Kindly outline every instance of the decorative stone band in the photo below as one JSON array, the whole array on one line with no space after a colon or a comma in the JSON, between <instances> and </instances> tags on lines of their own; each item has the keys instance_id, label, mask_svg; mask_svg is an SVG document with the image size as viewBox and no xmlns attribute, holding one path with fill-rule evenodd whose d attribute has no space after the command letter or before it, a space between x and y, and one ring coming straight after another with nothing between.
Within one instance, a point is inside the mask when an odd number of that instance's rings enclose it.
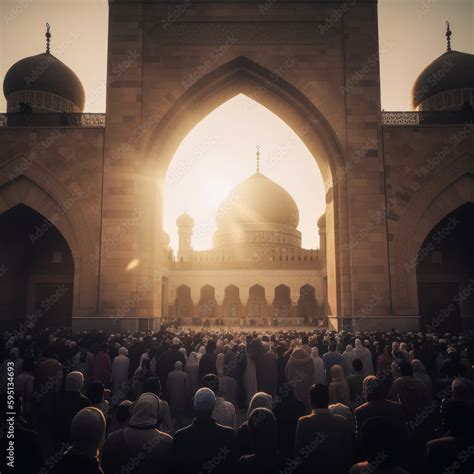
<instances>
[{"instance_id":1,"label":"decorative stone band","mask_svg":"<svg viewBox=\"0 0 474 474\"><path fill-rule=\"evenodd\" d=\"M449 110L461 110L466 103L470 104L474 109L474 89L464 88L466 89L456 89L440 93L428 98L419 104L418 109L420 111Z\"/></svg>"},{"instance_id":2,"label":"decorative stone band","mask_svg":"<svg viewBox=\"0 0 474 474\"><path fill-rule=\"evenodd\" d=\"M41 126L50 127L54 126L65 127L82 127L101 128L105 127L105 114L95 113L41 113L25 114L13 112L15 113L0 114L0 128L11 126L32 127L37 127Z\"/></svg>"},{"instance_id":3,"label":"decorative stone band","mask_svg":"<svg viewBox=\"0 0 474 474\"><path fill-rule=\"evenodd\" d=\"M240 232L227 233L217 231L214 235L214 246L217 248L224 246L230 245L252 243L279 244L283 244L300 248L301 246L301 236L299 232L290 230L286 232L262 230L244 230Z\"/></svg>"},{"instance_id":4,"label":"decorative stone band","mask_svg":"<svg viewBox=\"0 0 474 474\"><path fill-rule=\"evenodd\" d=\"M55 112L80 113L81 111L74 103L62 97L48 92L42 91L23 90L14 92L8 95L7 100L7 112L20 112L20 104L27 104L36 112Z\"/></svg>"},{"instance_id":5,"label":"decorative stone band","mask_svg":"<svg viewBox=\"0 0 474 474\"><path fill-rule=\"evenodd\" d=\"M420 124L421 120L421 113L417 112L382 112L382 124L386 126L395 125L416 126Z\"/></svg>"}]
</instances>

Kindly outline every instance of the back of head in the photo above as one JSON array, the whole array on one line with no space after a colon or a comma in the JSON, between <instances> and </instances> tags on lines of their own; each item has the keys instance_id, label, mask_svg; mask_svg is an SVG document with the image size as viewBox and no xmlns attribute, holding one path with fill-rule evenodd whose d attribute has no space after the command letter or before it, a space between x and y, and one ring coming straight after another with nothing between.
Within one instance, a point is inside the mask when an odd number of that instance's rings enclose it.
<instances>
[{"instance_id":1,"label":"back of head","mask_svg":"<svg viewBox=\"0 0 474 474\"><path fill-rule=\"evenodd\" d=\"M159 397L161 397L162 390L161 387L161 383L159 377L150 377L145 380L144 383L143 389L144 393L147 392L152 393Z\"/></svg>"},{"instance_id":2,"label":"back of head","mask_svg":"<svg viewBox=\"0 0 474 474\"><path fill-rule=\"evenodd\" d=\"M329 344L329 351L335 352L337 348L337 342L335 340L331 340Z\"/></svg>"},{"instance_id":3,"label":"back of head","mask_svg":"<svg viewBox=\"0 0 474 474\"><path fill-rule=\"evenodd\" d=\"M316 384L311 387L310 392L311 405L313 409L327 409L329 404L329 390L327 386L322 384Z\"/></svg>"},{"instance_id":4,"label":"back of head","mask_svg":"<svg viewBox=\"0 0 474 474\"><path fill-rule=\"evenodd\" d=\"M78 371L72 371L66 376L65 383L65 391L68 392L79 392L82 390L83 386L84 378L82 373Z\"/></svg>"},{"instance_id":5,"label":"back of head","mask_svg":"<svg viewBox=\"0 0 474 474\"><path fill-rule=\"evenodd\" d=\"M116 416L117 420L121 423L124 423L129 419L132 405L132 402L129 400L125 400L120 403L116 409Z\"/></svg>"},{"instance_id":6,"label":"back of head","mask_svg":"<svg viewBox=\"0 0 474 474\"><path fill-rule=\"evenodd\" d=\"M129 425L138 428L154 428L156 425L160 407L159 399L155 394L147 392L141 395L132 407Z\"/></svg>"},{"instance_id":7,"label":"back of head","mask_svg":"<svg viewBox=\"0 0 474 474\"><path fill-rule=\"evenodd\" d=\"M399 363L401 376L413 376L413 369L410 363L409 362L405 360L401 360Z\"/></svg>"},{"instance_id":8,"label":"back of head","mask_svg":"<svg viewBox=\"0 0 474 474\"><path fill-rule=\"evenodd\" d=\"M363 391L366 401L370 402L378 400L383 400L385 397L385 390L382 381L376 376L370 375L364 378L363 385Z\"/></svg>"},{"instance_id":9,"label":"back of head","mask_svg":"<svg viewBox=\"0 0 474 474\"><path fill-rule=\"evenodd\" d=\"M103 401L104 389L104 384L101 382L97 381L89 384L87 393L89 399L92 404L97 404Z\"/></svg>"},{"instance_id":10,"label":"back of head","mask_svg":"<svg viewBox=\"0 0 474 474\"><path fill-rule=\"evenodd\" d=\"M473 401L474 399L474 382L468 379L464 378L455 378L452 383L451 388L452 386L452 396L454 400Z\"/></svg>"},{"instance_id":11,"label":"back of head","mask_svg":"<svg viewBox=\"0 0 474 474\"><path fill-rule=\"evenodd\" d=\"M252 411L258 408L266 408L272 411L273 405L273 400L272 396L264 392L256 392L253 396L249 404L247 415L249 417Z\"/></svg>"},{"instance_id":12,"label":"back of head","mask_svg":"<svg viewBox=\"0 0 474 474\"><path fill-rule=\"evenodd\" d=\"M75 454L79 454L90 457L95 456L97 452L105 434L106 422L105 418L102 412L96 408L92 407L87 407L80 410L73 418L71 426L71 433L72 449Z\"/></svg>"},{"instance_id":13,"label":"back of head","mask_svg":"<svg viewBox=\"0 0 474 474\"><path fill-rule=\"evenodd\" d=\"M248 419L248 427L250 432L256 455L258 456L268 454L276 454L276 420L272 411L266 408L261 407L253 410Z\"/></svg>"},{"instance_id":14,"label":"back of head","mask_svg":"<svg viewBox=\"0 0 474 474\"><path fill-rule=\"evenodd\" d=\"M219 389L219 377L216 375L211 373L206 375L202 377L201 384L202 387L205 387L211 389L216 395Z\"/></svg>"},{"instance_id":15,"label":"back of head","mask_svg":"<svg viewBox=\"0 0 474 474\"><path fill-rule=\"evenodd\" d=\"M194 411L197 416L208 416L210 417L215 407L216 400L214 392L210 389L206 387L201 388L195 393L193 401Z\"/></svg>"},{"instance_id":16,"label":"back of head","mask_svg":"<svg viewBox=\"0 0 474 474\"><path fill-rule=\"evenodd\" d=\"M213 354L216 349L216 342L213 340L209 340L206 346L206 352L209 354Z\"/></svg>"},{"instance_id":17,"label":"back of head","mask_svg":"<svg viewBox=\"0 0 474 474\"><path fill-rule=\"evenodd\" d=\"M352 366L354 371L357 372L361 372L363 369L363 364L361 360L359 359L354 359L352 362Z\"/></svg>"}]
</instances>

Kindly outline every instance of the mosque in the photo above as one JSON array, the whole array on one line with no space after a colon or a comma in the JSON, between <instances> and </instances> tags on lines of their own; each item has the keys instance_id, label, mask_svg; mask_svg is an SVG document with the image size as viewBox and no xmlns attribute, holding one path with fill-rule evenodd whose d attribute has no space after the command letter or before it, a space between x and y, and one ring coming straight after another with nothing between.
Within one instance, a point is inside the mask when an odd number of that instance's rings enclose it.
<instances>
[{"instance_id":1,"label":"mosque","mask_svg":"<svg viewBox=\"0 0 474 474\"><path fill-rule=\"evenodd\" d=\"M357 1L328 28L326 20L337 3L313 0L288 5L278 0L261 16L258 3L193 2L175 18L174 2L110 0L106 114L85 113L86 96L80 78L55 55L48 24L45 52L21 59L10 67L2 83L8 109L0 118L0 323L6 328L69 326L78 329L152 329L165 321L178 320L188 324L324 326L355 329L428 329L446 331L474 329L473 269L474 175L473 147L474 55L452 50L450 25L446 30L447 48L414 78L411 111L382 111L380 107L380 75L378 66L379 50L376 0ZM256 172L237 186L219 207L211 250L192 250L194 219L186 213L178 217L179 249L172 249L163 225L163 184L170 161L183 138L207 114L240 92L247 95L278 115L300 136L319 166L326 188L326 211L314 224L320 238L320 249L302 249L298 207L287 191L259 171L260 152L257 148ZM290 54L298 67L284 69L280 66Z\"/></svg>"}]
</instances>

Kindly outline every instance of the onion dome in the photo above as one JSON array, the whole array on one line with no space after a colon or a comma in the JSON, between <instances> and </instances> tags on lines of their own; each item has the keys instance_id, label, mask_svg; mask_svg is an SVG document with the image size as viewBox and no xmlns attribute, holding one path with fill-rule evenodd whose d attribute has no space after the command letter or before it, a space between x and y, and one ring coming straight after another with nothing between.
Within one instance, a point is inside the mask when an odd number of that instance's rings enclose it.
<instances>
[{"instance_id":1,"label":"onion dome","mask_svg":"<svg viewBox=\"0 0 474 474\"><path fill-rule=\"evenodd\" d=\"M299 214L297 206L290 194L282 187L259 172L258 171L233 189L227 199L220 205L216 219L218 229L251 224L274 224L297 228L299 221Z\"/></svg>"},{"instance_id":2,"label":"onion dome","mask_svg":"<svg viewBox=\"0 0 474 474\"><path fill-rule=\"evenodd\" d=\"M3 85L4 93L7 100L7 112L18 112L26 109L36 112L82 112L85 104L85 94L83 86L77 75L64 63L50 53L50 38L49 27L47 23L47 45L46 52L22 59L12 65L6 74Z\"/></svg>"},{"instance_id":3,"label":"onion dome","mask_svg":"<svg viewBox=\"0 0 474 474\"><path fill-rule=\"evenodd\" d=\"M422 111L447 110L456 111L474 105L474 55L451 50L451 32L447 21L447 51L432 62L420 73L413 86L411 94L412 109Z\"/></svg>"},{"instance_id":4,"label":"onion dome","mask_svg":"<svg viewBox=\"0 0 474 474\"><path fill-rule=\"evenodd\" d=\"M192 229L194 226L194 221L192 217L186 212L181 215L178 218L176 222L178 228L183 229Z\"/></svg>"},{"instance_id":5,"label":"onion dome","mask_svg":"<svg viewBox=\"0 0 474 474\"><path fill-rule=\"evenodd\" d=\"M324 213L318 218L317 223L317 225L319 229L325 229L326 227L326 213Z\"/></svg>"}]
</instances>

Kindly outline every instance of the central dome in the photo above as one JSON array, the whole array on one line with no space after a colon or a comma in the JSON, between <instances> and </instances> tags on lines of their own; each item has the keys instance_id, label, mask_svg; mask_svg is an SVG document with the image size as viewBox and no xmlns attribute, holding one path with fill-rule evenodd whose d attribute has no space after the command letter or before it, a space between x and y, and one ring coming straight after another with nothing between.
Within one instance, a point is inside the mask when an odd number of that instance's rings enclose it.
<instances>
[{"instance_id":1,"label":"central dome","mask_svg":"<svg viewBox=\"0 0 474 474\"><path fill-rule=\"evenodd\" d=\"M296 203L287 191L282 187L259 172L257 172L235 187L219 207L216 219L218 229L220 230L251 225L281 225L286 226L290 229L295 229L299 222L299 213Z\"/></svg>"}]
</instances>

